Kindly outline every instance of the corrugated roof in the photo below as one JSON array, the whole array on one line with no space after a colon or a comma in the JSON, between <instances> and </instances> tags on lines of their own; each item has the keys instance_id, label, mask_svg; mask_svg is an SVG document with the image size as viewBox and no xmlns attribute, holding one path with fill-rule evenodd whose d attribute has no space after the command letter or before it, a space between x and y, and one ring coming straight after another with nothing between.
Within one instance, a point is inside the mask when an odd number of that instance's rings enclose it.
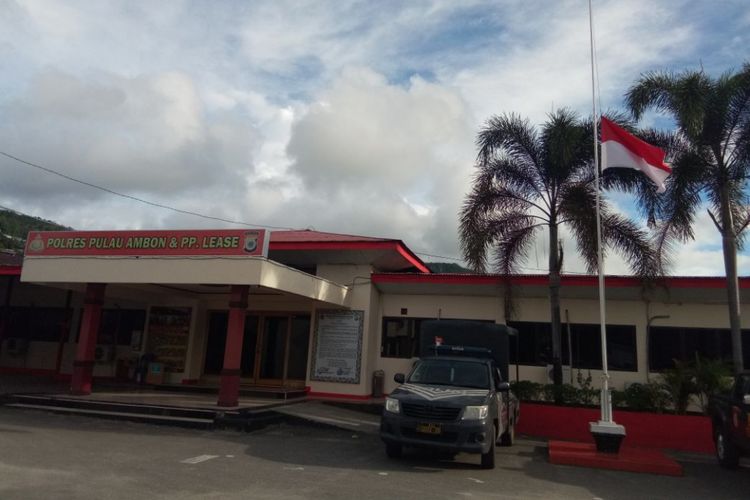
<instances>
[{"instance_id":1,"label":"corrugated roof","mask_svg":"<svg viewBox=\"0 0 750 500\"><path fill-rule=\"evenodd\" d=\"M363 236L342 234L316 231L312 230L292 230L288 231L272 231L270 243L288 243L311 242L345 242L366 241L370 242L375 241L383 242L386 241L396 241L392 239L379 238Z\"/></svg>"},{"instance_id":2,"label":"corrugated roof","mask_svg":"<svg viewBox=\"0 0 750 500\"><path fill-rule=\"evenodd\" d=\"M19 253L3 251L0 251L0 266L21 266L23 261L23 255Z\"/></svg>"},{"instance_id":3,"label":"corrugated roof","mask_svg":"<svg viewBox=\"0 0 750 500\"><path fill-rule=\"evenodd\" d=\"M475 284L501 283L507 276L499 274L437 273L433 273L428 275L415 273L378 273L373 275L373 282L414 283ZM719 276L663 276L655 280L655 285L666 285L674 287L697 288L701 287L714 288L722 288L726 286L726 278ZM548 274L519 274L510 276L512 283L516 285L548 285ZM568 274L561 276L562 285L585 286L596 286L598 282L598 275L578 275ZM620 275L606 275L607 286L641 286L642 280L636 276ZM750 288L750 277L739 277L740 288Z\"/></svg>"}]
</instances>

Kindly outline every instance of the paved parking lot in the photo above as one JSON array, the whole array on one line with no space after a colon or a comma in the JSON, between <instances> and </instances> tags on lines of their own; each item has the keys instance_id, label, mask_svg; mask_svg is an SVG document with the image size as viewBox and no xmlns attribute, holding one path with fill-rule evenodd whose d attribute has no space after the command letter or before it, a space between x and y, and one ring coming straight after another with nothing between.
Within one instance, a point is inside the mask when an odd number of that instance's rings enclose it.
<instances>
[{"instance_id":1,"label":"paved parking lot","mask_svg":"<svg viewBox=\"0 0 750 500\"><path fill-rule=\"evenodd\" d=\"M107 499L156 498L160 499L307 498L559 498L584 499L681 498L747 499L750 491L750 469L733 472L722 471L708 457L688 457L685 463L686 477L675 478L557 466L546 463L544 443L524 439L511 449L498 449L496 470L479 469L477 456L459 455L456 460L441 459L427 454L411 453L397 461L388 460L375 434L299 424L275 425L253 433L230 431L199 431L4 408L0 407L0 499L60 498Z\"/></svg>"}]
</instances>

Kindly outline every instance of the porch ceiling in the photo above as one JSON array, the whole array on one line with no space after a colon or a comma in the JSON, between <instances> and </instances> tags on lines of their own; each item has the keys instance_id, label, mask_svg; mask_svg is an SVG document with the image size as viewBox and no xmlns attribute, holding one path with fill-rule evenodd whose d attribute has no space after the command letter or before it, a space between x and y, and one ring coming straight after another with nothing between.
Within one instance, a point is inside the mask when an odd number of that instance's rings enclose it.
<instances>
[{"instance_id":1,"label":"porch ceiling","mask_svg":"<svg viewBox=\"0 0 750 500\"><path fill-rule=\"evenodd\" d=\"M226 294L230 285L251 285L251 293L262 294L294 295L337 306L345 306L349 289L345 286L326 280L260 257L218 257L196 258L172 257L168 258L128 257L107 258L95 257L26 257L20 280L25 282L51 284L100 283L128 285L148 285L151 290L159 289L163 292L170 289L176 292L187 294Z\"/></svg>"}]
</instances>

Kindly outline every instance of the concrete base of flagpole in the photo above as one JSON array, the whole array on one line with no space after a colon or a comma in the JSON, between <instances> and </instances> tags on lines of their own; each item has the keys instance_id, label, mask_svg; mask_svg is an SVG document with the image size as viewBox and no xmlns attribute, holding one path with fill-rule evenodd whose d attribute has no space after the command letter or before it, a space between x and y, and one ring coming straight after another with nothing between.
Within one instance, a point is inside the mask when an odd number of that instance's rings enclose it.
<instances>
[{"instance_id":1,"label":"concrete base of flagpole","mask_svg":"<svg viewBox=\"0 0 750 500\"><path fill-rule=\"evenodd\" d=\"M603 453L618 454L623 440L626 435L625 427L613 422L600 421L598 422L590 422L590 430L595 440L597 451Z\"/></svg>"}]
</instances>

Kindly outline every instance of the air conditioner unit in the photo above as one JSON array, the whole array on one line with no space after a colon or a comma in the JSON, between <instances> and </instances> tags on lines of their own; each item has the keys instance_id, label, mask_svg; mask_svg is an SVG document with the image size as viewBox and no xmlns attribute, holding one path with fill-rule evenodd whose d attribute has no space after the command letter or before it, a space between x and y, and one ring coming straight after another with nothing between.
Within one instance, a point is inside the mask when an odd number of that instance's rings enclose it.
<instances>
[{"instance_id":1,"label":"air conditioner unit","mask_svg":"<svg viewBox=\"0 0 750 500\"><path fill-rule=\"evenodd\" d=\"M28 339L20 338L8 338L5 343L6 352L10 355L15 356L19 356L24 355L28 352L29 343Z\"/></svg>"},{"instance_id":2,"label":"air conditioner unit","mask_svg":"<svg viewBox=\"0 0 750 500\"><path fill-rule=\"evenodd\" d=\"M94 358L97 363L106 363L111 362L114 358L115 353L115 349L113 346L103 345L97 345L95 351Z\"/></svg>"}]
</instances>

